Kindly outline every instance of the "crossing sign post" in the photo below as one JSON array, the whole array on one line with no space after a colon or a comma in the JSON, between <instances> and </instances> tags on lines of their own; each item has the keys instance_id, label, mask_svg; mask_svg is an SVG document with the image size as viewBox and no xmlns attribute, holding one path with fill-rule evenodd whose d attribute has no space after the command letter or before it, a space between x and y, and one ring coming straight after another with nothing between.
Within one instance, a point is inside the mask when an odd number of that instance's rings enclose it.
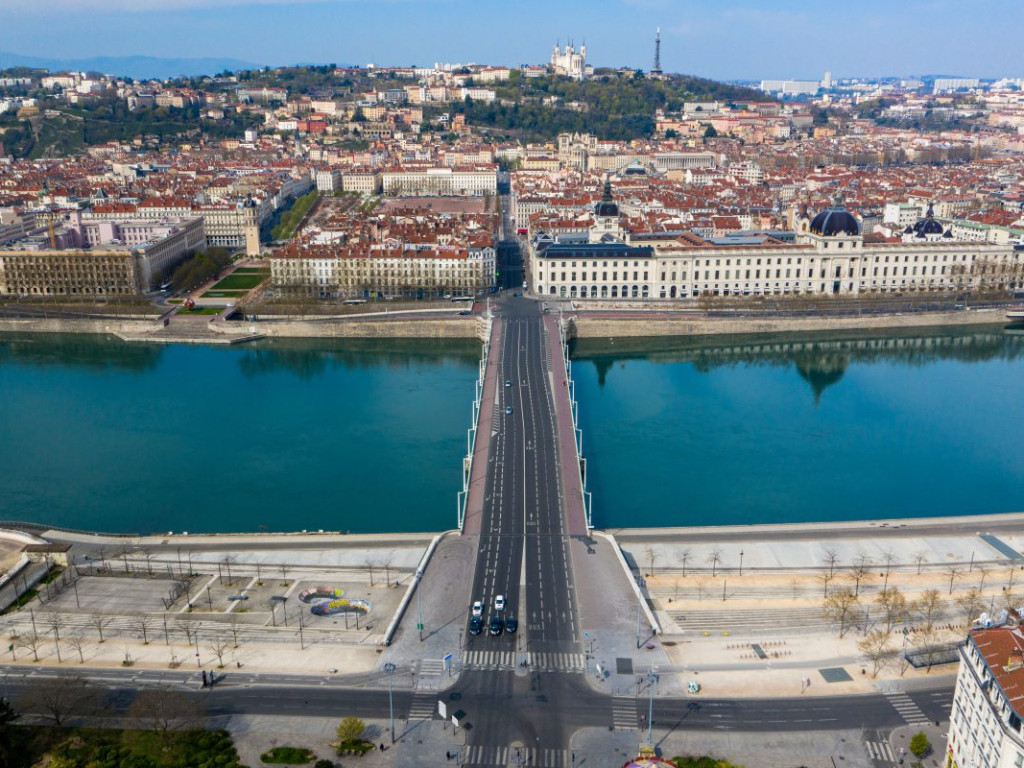
<instances>
[{"instance_id":1,"label":"crossing sign post","mask_svg":"<svg viewBox=\"0 0 1024 768\"><path fill-rule=\"evenodd\" d=\"M453 653L447 653L443 658L444 667L450 678L451 676L451 668L453 657Z\"/></svg>"}]
</instances>

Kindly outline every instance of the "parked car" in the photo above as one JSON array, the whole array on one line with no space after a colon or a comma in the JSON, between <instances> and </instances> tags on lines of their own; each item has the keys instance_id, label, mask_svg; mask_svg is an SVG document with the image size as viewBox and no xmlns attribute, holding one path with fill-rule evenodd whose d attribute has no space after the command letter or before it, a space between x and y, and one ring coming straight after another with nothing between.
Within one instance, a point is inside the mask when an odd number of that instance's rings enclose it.
<instances>
[{"instance_id":1,"label":"parked car","mask_svg":"<svg viewBox=\"0 0 1024 768\"><path fill-rule=\"evenodd\" d=\"M472 605L472 617L482 617L483 611L483 605L481 601L475 601Z\"/></svg>"},{"instance_id":2,"label":"parked car","mask_svg":"<svg viewBox=\"0 0 1024 768\"><path fill-rule=\"evenodd\" d=\"M518 619L514 616L509 616L505 624L505 629L506 633L510 634L514 634L517 630L518 626Z\"/></svg>"},{"instance_id":3,"label":"parked car","mask_svg":"<svg viewBox=\"0 0 1024 768\"><path fill-rule=\"evenodd\" d=\"M505 603L505 599L503 595L500 594L495 597L494 602L494 609L497 611L503 611L506 607Z\"/></svg>"},{"instance_id":4,"label":"parked car","mask_svg":"<svg viewBox=\"0 0 1024 768\"><path fill-rule=\"evenodd\" d=\"M469 629L470 634L474 635L478 635L481 633L483 625L482 619L479 617L474 617L470 620Z\"/></svg>"}]
</instances>

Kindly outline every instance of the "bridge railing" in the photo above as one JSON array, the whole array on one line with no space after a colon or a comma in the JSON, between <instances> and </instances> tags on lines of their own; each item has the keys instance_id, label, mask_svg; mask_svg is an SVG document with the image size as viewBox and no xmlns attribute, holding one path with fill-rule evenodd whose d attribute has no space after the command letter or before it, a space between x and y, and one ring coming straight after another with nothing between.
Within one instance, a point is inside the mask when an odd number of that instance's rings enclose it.
<instances>
[{"instance_id":1,"label":"bridge railing","mask_svg":"<svg viewBox=\"0 0 1024 768\"><path fill-rule=\"evenodd\" d=\"M571 363L569 357L568 341L565 332L565 328L560 316L558 323L559 337L565 369L566 381L569 389L570 409L579 477L587 528L593 530L592 513L592 494L586 489L587 475L585 469L586 461L582 453L583 434L578 425L578 403L575 397L575 387L571 372Z\"/></svg>"},{"instance_id":2,"label":"bridge railing","mask_svg":"<svg viewBox=\"0 0 1024 768\"><path fill-rule=\"evenodd\" d=\"M481 406L486 374L490 343L492 323L488 319L487 328L487 333L483 344L477 379L474 388L474 398L471 409L471 425L467 431L467 451L463 461L462 489L457 493L457 530L462 531L464 525L469 493L476 439L479 425Z\"/></svg>"}]
</instances>

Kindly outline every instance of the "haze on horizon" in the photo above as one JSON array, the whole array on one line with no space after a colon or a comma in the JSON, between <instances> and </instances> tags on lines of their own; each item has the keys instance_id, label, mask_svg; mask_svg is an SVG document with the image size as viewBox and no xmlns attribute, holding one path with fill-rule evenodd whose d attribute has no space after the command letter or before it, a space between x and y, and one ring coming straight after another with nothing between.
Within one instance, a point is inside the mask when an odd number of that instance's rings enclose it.
<instances>
[{"instance_id":1,"label":"haze on horizon","mask_svg":"<svg viewBox=\"0 0 1024 768\"><path fill-rule=\"evenodd\" d=\"M55 0L39 4L0 0L0 51L58 59L142 55L177 58L224 57L265 65L304 63L375 64L382 66L430 65L436 61L504 64L545 63L555 41L588 44L588 61L596 66L651 67L655 27L662 27L662 65L665 70L722 79L818 78L828 69L835 77L939 74L985 77L1024 77L1024 65L1014 56L1017 30L1024 28L1024 4L1017 0L974 0L968 4L944 0L863 0L843 6L788 0L627 0L483 2L456 0Z\"/></svg>"}]
</instances>

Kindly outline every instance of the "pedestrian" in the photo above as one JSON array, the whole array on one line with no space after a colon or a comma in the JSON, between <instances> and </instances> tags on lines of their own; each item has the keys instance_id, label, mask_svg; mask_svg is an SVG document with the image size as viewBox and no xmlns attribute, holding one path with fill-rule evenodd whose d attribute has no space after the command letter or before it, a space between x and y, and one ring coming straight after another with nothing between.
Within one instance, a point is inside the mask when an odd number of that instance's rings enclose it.
<instances>
[{"instance_id":1,"label":"pedestrian","mask_svg":"<svg viewBox=\"0 0 1024 768\"><path fill-rule=\"evenodd\" d=\"M382 741L379 746L381 752L383 752L385 749L384 743Z\"/></svg>"}]
</instances>

